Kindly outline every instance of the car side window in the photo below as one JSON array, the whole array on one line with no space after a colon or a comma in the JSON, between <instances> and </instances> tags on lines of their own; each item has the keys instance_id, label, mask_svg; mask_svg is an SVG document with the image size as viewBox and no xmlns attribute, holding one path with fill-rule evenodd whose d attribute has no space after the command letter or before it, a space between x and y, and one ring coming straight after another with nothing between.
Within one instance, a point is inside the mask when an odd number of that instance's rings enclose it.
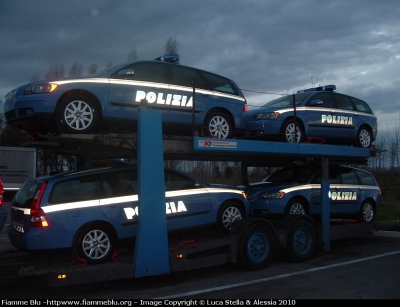
<instances>
[{"instance_id":1,"label":"car side window","mask_svg":"<svg viewBox=\"0 0 400 307\"><path fill-rule=\"evenodd\" d=\"M369 107L367 103L359 99L351 97L352 98L350 98L355 106L357 111L365 112L368 113L372 113L372 111L370 107Z\"/></svg>"},{"instance_id":2,"label":"car side window","mask_svg":"<svg viewBox=\"0 0 400 307\"><path fill-rule=\"evenodd\" d=\"M376 183L372 175L369 173L359 170L355 170L356 173L360 179L362 185L367 185L376 186Z\"/></svg>"},{"instance_id":3,"label":"car side window","mask_svg":"<svg viewBox=\"0 0 400 307\"><path fill-rule=\"evenodd\" d=\"M206 72L202 72L202 75L206 78L208 82L211 87L211 89L217 91L231 94L238 95L238 93L235 87L229 79L210 73Z\"/></svg>"},{"instance_id":4,"label":"car side window","mask_svg":"<svg viewBox=\"0 0 400 307\"><path fill-rule=\"evenodd\" d=\"M337 106L337 108L341 109L350 110L354 110L353 104L348 96L342 95L340 94L336 94L335 97L336 102Z\"/></svg>"},{"instance_id":5,"label":"car side window","mask_svg":"<svg viewBox=\"0 0 400 307\"><path fill-rule=\"evenodd\" d=\"M191 68L171 65L172 73L172 78L171 83L175 85L178 85L188 87L193 87L193 80L195 80L195 87L197 88L210 90L210 89L207 83L201 76L198 72L197 70Z\"/></svg>"},{"instance_id":6,"label":"car side window","mask_svg":"<svg viewBox=\"0 0 400 307\"><path fill-rule=\"evenodd\" d=\"M163 63L142 62L144 63L138 63L132 64L121 69L110 76L110 78L119 79L144 81L160 83L166 83L166 71L167 65Z\"/></svg>"},{"instance_id":7,"label":"car side window","mask_svg":"<svg viewBox=\"0 0 400 307\"><path fill-rule=\"evenodd\" d=\"M338 171L334 170L329 170L328 179L329 177L330 184L339 184L340 182L340 177ZM321 184L322 180L321 171L318 171L318 172L313 179L311 183L314 184Z\"/></svg>"},{"instance_id":8,"label":"car side window","mask_svg":"<svg viewBox=\"0 0 400 307\"><path fill-rule=\"evenodd\" d=\"M117 197L124 196L133 195L137 194L137 175L136 171L131 171L114 173L114 172L104 174L102 184L102 198Z\"/></svg>"},{"instance_id":9,"label":"car side window","mask_svg":"<svg viewBox=\"0 0 400 307\"><path fill-rule=\"evenodd\" d=\"M310 103L313 100L322 100L323 102L323 104L319 105L312 105L313 107L330 108L334 108L334 101L331 93L317 93L310 98L307 104L309 106L311 106Z\"/></svg>"},{"instance_id":10,"label":"car side window","mask_svg":"<svg viewBox=\"0 0 400 307\"><path fill-rule=\"evenodd\" d=\"M190 178L187 177L177 173L166 171L165 174L165 183L166 187L165 190L168 191L172 191L189 189L193 189L197 188L196 183L195 181Z\"/></svg>"},{"instance_id":11,"label":"car side window","mask_svg":"<svg viewBox=\"0 0 400 307\"><path fill-rule=\"evenodd\" d=\"M342 183L345 184L359 184L359 181L357 176L353 170L351 169L344 169L341 171L342 179Z\"/></svg>"},{"instance_id":12,"label":"car side window","mask_svg":"<svg viewBox=\"0 0 400 307\"><path fill-rule=\"evenodd\" d=\"M83 201L98 199L98 189L100 181L100 176L91 176L75 179L62 181L55 183L53 188L50 194L49 201L50 204L54 204L63 203Z\"/></svg>"}]
</instances>

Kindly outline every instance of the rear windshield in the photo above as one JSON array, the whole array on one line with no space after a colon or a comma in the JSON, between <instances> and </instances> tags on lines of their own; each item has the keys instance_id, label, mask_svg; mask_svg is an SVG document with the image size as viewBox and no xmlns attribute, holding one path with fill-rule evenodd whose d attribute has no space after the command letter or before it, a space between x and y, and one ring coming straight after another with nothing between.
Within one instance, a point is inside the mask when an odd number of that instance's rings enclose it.
<instances>
[{"instance_id":1,"label":"rear windshield","mask_svg":"<svg viewBox=\"0 0 400 307\"><path fill-rule=\"evenodd\" d=\"M40 187L42 183L35 180L27 180L21 187L15 196L12 202L12 206L23 208L30 208L31 202L35 196Z\"/></svg>"}]
</instances>

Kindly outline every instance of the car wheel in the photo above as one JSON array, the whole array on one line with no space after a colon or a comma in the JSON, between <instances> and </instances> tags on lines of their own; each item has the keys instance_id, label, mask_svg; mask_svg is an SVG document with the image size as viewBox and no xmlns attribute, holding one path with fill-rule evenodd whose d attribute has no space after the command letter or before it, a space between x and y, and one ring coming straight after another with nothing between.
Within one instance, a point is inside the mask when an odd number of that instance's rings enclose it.
<instances>
[{"instance_id":1,"label":"car wheel","mask_svg":"<svg viewBox=\"0 0 400 307\"><path fill-rule=\"evenodd\" d=\"M217 229L224 233L229 233L234 223L240 220L244 217L243 209L241 208L239 204L236 203L231 201L228 201L222 205L219 210L217 217Z\"/></svg>"},{"instance_id":2,"label":"car wheel","mask_svg":"<svg viewBox=\"0 0 400 307\"><path fill-rule=\"evenodd\" d=\"M232 135L232 131L233 129L229 116L226 115L221 113L211 113L207 118L206 123L205 121L206 136L208 135L214 137L224 139L230 138Z\"/></svg>"},{"instance_id":3,"label":"car wheel","mask_svg":"<svg viewBox=\"0 0 400 307\"><path fill-rule=\"evenodd\" d=\"M358 132L357 135L357 145L360 147L368 148L371 146L372 140L372 136L370 130L365 127L361 127Z\"/></svg>"},{"instance_id":4,"label":"car wheel","mask_svg":"<svg viewBox=\"0 0 400 307\"><path fill-rule=\"evenodd\" d=\"M299 124L294 122L295 121L285 121L283 125L284 142L285 141L291 143L300 143L303 139L303 133L301 128ZM296 134L295 132L296 129Z\"/></svg>"},{"instance_id":5,"label":"car wheel","mask_svg":"<svg viewBox=\"0 0 400 307\"><path fill-rule=\"evenodd\" d=\"M317 238L316 231L314 227L309 221L305 220L299 220L292 225L289 231L288 240L286 245L283 249L283 255L286 260L293 262L298 262L307 260L312 257L315 252L317 243Z\"/></svg>"},{"instance_id":6,"label":"car wheel","mask_svg":"<svg viewBox=\"0 0 400 307\"><path fill-rule=\"evenodd\" d=\"M82 229L78 234L76 238L74 249L77 256L85 259L88 263L95 264L101 263L105 261L110 258L113 252L115 245L114 241L114 237L112 233L109 228L101 224L92 224Z\"/></svg>"},{"instance_id":7,"label":"car wheel","mask_svg":"<svg viewBox=\"0 0 400 307\"><path fill-rule=\"evenodd\" d=\"M65 133L75 133L80 134L93 132L97 124L98 120L98 111L94 103L90 98L81 95L77 95L68 97L59 102L59 106L56 112L56 120L60 130Z\"/></svg>"},{"instance_id":8,"label":"car wheel","mask_svg":"<svg viewBox=\"0 0 400 307\"><path fill-rule=\"evenodd\" d=\"M293 199L295 200L291 200L287 206L285 212L287 215L292 214L307 214L307 208L305 203L304 202L304 201L297 199Z\"/></svg>"},{"instance_id":9,"label":"car wheel","mask_svg":"<svg viewBox=\"0 0 400 307\"><path fill-rule=\"evenodd\" d=\"M364 201L361 207L361 215L364 220L368 223L372 223L374 220L375 213L373 204L369 201L367 200L365 201Z\"/></svg>"},{"instance_id":10,"label":"car wheel","mask_svg":"<svg viewBox=\"0 0 400 307\"><path fill-rule=\"evenodd\" d=\"M245 228L247 228L240 237L238 246L240 263L248 270L258 270L266 267L275 255L276 245L273 235L268 227L262 224L255 224Z\"/></svg>"}]
</instances>

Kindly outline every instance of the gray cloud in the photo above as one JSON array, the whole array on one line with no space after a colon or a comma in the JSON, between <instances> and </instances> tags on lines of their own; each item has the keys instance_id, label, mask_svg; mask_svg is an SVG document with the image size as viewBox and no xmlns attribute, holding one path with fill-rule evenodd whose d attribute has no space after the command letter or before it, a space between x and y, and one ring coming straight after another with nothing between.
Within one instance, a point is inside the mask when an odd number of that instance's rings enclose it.
<instances>
[{"instance_id":1,"label":"gray cloud","mask_svg":"<svg viewBox=\"0 0 400 307\"><path fill-rule=\"evenodd\" d=\"M110 62L116 64L125 62L131 49L135 47L140 59L152 59L163 54L166 41L170 36L175 36L180 44L181 64L208 70L232 78L244 91L250 105L256 106L275 97L254 92L288 93L317 84L336 84L338 91L366 100L377 114L380 122L395 122L396 116L400 111L400 3L396 0L342 0L324 1L314 0L290 1L190 0L157 1L153 0L117 1L106 0L100 1L90 0L82 1L18 0L20 1L0 1L0 96L2 101L8 91L29 81L37 73L43 78L50 65L64 64L66 72L76 60L83 63L85 73L90 64L97 64L100 70Z\"/></svg>"}]
</instances>

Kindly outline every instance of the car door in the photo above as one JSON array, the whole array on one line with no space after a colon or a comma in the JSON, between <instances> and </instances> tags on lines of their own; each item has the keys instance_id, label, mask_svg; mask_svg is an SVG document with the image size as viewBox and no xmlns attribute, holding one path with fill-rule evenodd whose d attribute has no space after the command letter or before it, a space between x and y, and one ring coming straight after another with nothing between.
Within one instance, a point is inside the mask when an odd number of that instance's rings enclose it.
<instances>
[{"instance_id":1,"label":"car door","mask_svg":"<svg viewBox=\"0 0 400 307\"><path fill-rule=\"evenodd\" d=\"M348 213L353 213L359 211L360 203L363 197L363 191L362 187L359 183L359 179L353 169L344 167L338 167L336 171L339 173L340 183L333 186L332 185L330 190L331 208L331 212L336 214L345 216L347 212Z\"/></svg>"},{"instance_id":2,"label":"car door","mask_svg":"<svg viewBox=\"0 0 400 307\"><path fill-rule=\"evenodd\" d=\"M165 100L170 92L169 87L167 82L168 64L161 62L139 62L123 67L109 76L109 83L108 98L109 104L103 109L103 116L108 118L125 119L129 119L126 123L119 121L117 126L133 124L131 119L138 119L138 109L141 104L141 100L146 99L149 103L154 104L158 101ZM126 130L130 130L128 126Z\"/></svg>"},{"instance_id":3,"label":"car door","mask_svg":"<svg viewBox=\"0 0 400 307\"><path fill-rule=\"evenodd\" d=\"M200 226L217 222L212 220L211 203L210 197L207 189L189 177L177 172L170 170L166 170L165 173L166 209L168 230L174 230Z\"/></svg>"},{"instance_id":4,"label":"car door","mask_svg":"<svg viewBox=\"0 0 400 307\"><path fill-rule=\"evenodd\" d=\"M137 169L128 169L121 171L107 172L103 174L101 185L100 204L104 214L114 226L118 233L119 238L128 238L136 235L138 222L138 205L137 182Z\"/></svg>"},{"instance_id":5,"label":"car door","mask_svg":"<svg viewBox=\"0 0 400 307\"><path fill-rule=\"evenodd\" d=\"M356 133L357 121L361 119L359 119L359 114L355 111L354 104L348 96L336 93L332 93L336 104L336 109L334 113L332 113L331 125L335 128L335 133L331 136L339 136L352 139L356 137Z\"/></svg>"},{"instance_id":6,"label":"car door","mask_svg":"<svg viewBox=\"0 0 400 307\"><path fill-rule=\"evenodd\" d=\"M331 123L333 114L335 114L336 110L334 106L334 101L332 93L324 92L322 93L318 93L310 97L308 101L306 106L307 114L307 122L306 127L307 131L306 133L308 136L319 137L323 138L332 135L334 132L334 128ZM316 101L322 101L322 104L319 102Z\"/></svg>"},{"instance_id":7,"label":"car door","mask_svg":"<svg viewBox=\"0 0 400 307\"><path fill-rule=\"evenodd\" d=\"M319 169L311 182L312 192L311 190L309 208L310 214L315 215L320 215L322 211L322 205L321 182L321 172ZM331 213L335 210L331 195L334 191L336 193L340 186L340 173L335 169L329 169L329 176L330 188L328 193L330 206L330 211Z\"/></svg>"}]
</instances>

